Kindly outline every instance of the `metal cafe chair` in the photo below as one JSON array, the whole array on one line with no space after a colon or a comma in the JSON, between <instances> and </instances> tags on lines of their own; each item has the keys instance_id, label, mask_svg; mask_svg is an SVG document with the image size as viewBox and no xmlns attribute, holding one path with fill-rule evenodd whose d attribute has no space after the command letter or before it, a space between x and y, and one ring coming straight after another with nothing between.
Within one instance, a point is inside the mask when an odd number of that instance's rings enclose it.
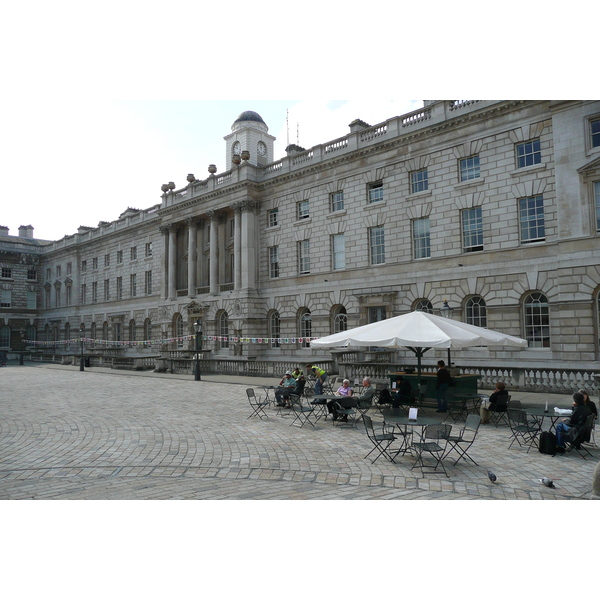
<instances>
[{"instance_id":1,"label":"metal cafe chair","mask_svg":"<svg viewBox=\"0 0 600 600\"><path fill-rule=\"evenodd\" d=\"M467 401L466 397L456 396L450 396L447 403L447 409L448 413L445 420L450 419L454 421L460 420L464 420L468 414Z\"/></svg>"},{"instance_id":2,"label":"metal cafe chair","mask_svg":"<svg viewBox=\"0 0 600 600\"><path fill-rule=\"evenodd\" d=\"M591 453L584 445L586 438L590 440L592 428L594 423L594 414L589 414L583 426L583 427L576 429L575 434L570 440L566 438L566 452L570 452L574 450L585 460L587 460L582 451L591 457Z\"/></svg>"},{"instance_id":3,"label":"metal cafe chair","mask_svg":"<svg viewBox=\"0 0 600 600\"><path fill-rule=\"evenodd\" d=\"M262 421L262 414L268 419L268 415L265 413L264 408L265 406L269 406L269 402L261 398L256 396L253 388L247 388L246 392L248 400L253 411L247 418L250 418L254 416L258 416Z\"/></svg>"},{"instance_id":4,"label":"metal cafe chair","mask_svg":"<svg viewBox=\"0 0 600 600\"><path fill-rule=\"evenodd\" d=\"M334 407L334 411L337 415L337 418L333 420L333 426L339 426L347 424L350 426L356 427L357 419L357 409L353 407L343 408L339 402L335 402Z\"/></svg>"},{"instance_id":5,"label":"metal cafe chair","mask_svg":"<svg viewBox=\"0 0 600 600\"><path fill-rule=\"evenodd\" d=\"M541 433L541 426L539 422L535 421L528 421L526 410L522 409L514 409L509 406L507 412L509 424L511 431L512 439L509 450L516 441L520 447L527 446L527 453L531 448L531 446L535 444L537 436Z\"/></svg>"},{"instance_id":6,"label":"metal cafe chair","mask_svg":"<svg viewBox=\"0 0 600 600\"><path fill-rule=\"evenodd\" d=\"M490 420L497 427L500 421L504 422L508 426L510 425L508 418L507 411L510 401L511 395L502 395L498 397L494 409L491 408L491 404L488 408L490 413Z\"/></svg>"},{"instance_id":7,"label":"metal cafe chair","mask_svg":"<svg viewBox=\"0 0 600 600\"><path fill-rule=\"evenodd\" d=\"M311 416L314 416L315 410L314 405L305 405L302 401L302 396L296 395L291 395L290 400L292 408L292 413L295 418L290 424L290 426L299 421L301 428L307 423L314 427L315 422L311 421Z\"/></svg>"},{"instance_id":8,"label":"metal cafe chair","mask_svg":"<svg viewBox=\"0 0 600 600\"><path fill-rule=\"evenodd\" d=\"M451 429L451 425L447 424L437 424L424 427L423 435L419 441L413 441L410 448L416 452L417 459L411 468L411 470L417 467L420 468L422 477L426 469L430 472L437 472L438 466L440 466L445 475L449 477L443 464L442 460L445 454ZM424 464L423 454L429 454L436 461L434 466Z\"/></svg>"},{"instance_id":9,"label":"metal cafe chair","mask_svg":"<svg viewBox=\"0 0 600 600\"><path fill-rule=\"evenodd\" d=\"M475 414L467 415L466 423L458 435L449 434L448 439L448 443L450 447L445 454L444 458L449 455L452 451L456 451L459 455L458 459L454 462L454 467L463 458L469 459L474 465L478 466L477 462L467 453L474 442L478 432L481 422L481 417Z\"/></svg>"},{"instance_id":10,"label":"metal cafe chair","mask_svg":"<svg viewBox=\"0 0 600 600\"><path fill-rule=\"evenodd\" d=\"M368 416L363 414L362 416L367 435L373 446L370 452L364 457L365 459L370 456L376 450L380 453L372 460L372 464L382 455L392 462L395 461L388 451L389 446L396 440L396 437L392 431L387 430L385 423L382 423L382 433L376 433L372 419Z\"/></svg>"}]
</instances>

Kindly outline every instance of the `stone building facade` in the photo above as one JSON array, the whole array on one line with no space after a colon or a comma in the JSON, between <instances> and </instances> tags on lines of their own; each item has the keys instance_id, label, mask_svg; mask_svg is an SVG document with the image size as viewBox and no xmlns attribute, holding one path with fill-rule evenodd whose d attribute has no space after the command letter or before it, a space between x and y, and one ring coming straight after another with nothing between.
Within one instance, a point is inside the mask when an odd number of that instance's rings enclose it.
<instances>
[{"instance_id":1,"label":"stone building facade","mask_svg":"<svg viewBox=\"0 0 600 600\"><path fill-rule=\"evenodd\" d=\"M273 139L260 115L249 110L238 117L224 140L229 169L219 175L211 164L209 178L200 181L189 173L186 186L162 185L162 203L145 210L127 209L118 219L47 244L31 240L31 251L18 265L37 260L37 306L33 313L14 306L0 308L0 326L13 330L29 325L41 341L76 339L83 324L85 337L120 342L167 339L170 349L191 349L192 323L201 319L205 350L213 357L303 361L328 358L329 352L311 350L309 339L414 310L440 311L445 303L455 310L452 317L529 339L527 351L464 350L453 357L458 363L596 368L600 357L600 101L426 101L423 108L376 125L354 120L347 135L307 150L293 145L280 160L273 159ZM14 262L24 238L0 235L1 266ZM18 283L2 277L2 290Z\"/></svg>"}]
</instances>

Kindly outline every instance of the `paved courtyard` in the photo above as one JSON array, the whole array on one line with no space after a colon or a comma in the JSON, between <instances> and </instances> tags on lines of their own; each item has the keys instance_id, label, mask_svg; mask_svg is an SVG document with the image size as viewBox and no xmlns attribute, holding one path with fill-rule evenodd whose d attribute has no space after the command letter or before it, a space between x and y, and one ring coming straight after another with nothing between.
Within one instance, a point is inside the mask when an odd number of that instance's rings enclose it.
<instances>
[{"instance_id":1,"label":"paved courtyard","mask_svg":"<svg viewBox=\"0 0 600 600\"><path fill-rule=\"evenodd\" d=\"M448 476L410 471L411 457L399 458L396 465L381 459L374 464L363 458L372 447L361 424L357 429L333 427L331 421L320 420L315 427L290 426L291 418L276 416L276 408L267 409L269 419L247 418L250 412L244 388L255 387L258 393L264 380L250 379L248 386L239 378L209 376L199 383L190 377L93 369L80 372L77 367L49 365L10 366L0 369L0 499L330 499L585 499L590 498L592 473L600 457L600 450L592 449L593 457L585 460L575 453L552 457L514 446L508 451L509 431L505 426L482 425L476 442L470 452L480 466L462 461L455 467L447 460ZM549 396L551 405L569 406L568 396ZM549 489L538 482L543 475L554 480L556 489ZM541 396L522 394L524 402L541 402ZM488 468L498 475L495 485L487 479Z\"/></svg>"}]
</instances>

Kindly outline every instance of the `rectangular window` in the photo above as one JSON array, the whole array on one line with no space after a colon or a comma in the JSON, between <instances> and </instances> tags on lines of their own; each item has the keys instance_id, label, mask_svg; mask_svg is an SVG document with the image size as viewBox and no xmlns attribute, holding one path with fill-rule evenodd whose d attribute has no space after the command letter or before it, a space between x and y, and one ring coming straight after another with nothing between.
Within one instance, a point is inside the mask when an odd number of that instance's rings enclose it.
<instances>
[{"instance_id":1,"label":"rectangular window","mask_svg":"<svg viewBox=\"0 0 600 600\"><path fill-rule=\"evenodd\" d=\"M116 254L116 263L118 264L122 264L123 262L123 252L122 250L118 250Z\"/></svg>"},{"instance_id":2,"label":"rectangular window","mask_svg":"<svg viewBox=\"0 0 600 600\"><path fill-rule=\"evenodd\" d=\"M310 273L310 240L304 240L299 242L298 243L298 266L300 274L305 274Z\"/></svg>"},{"instance_id":3,"label":"rectangular window","mask_svg":"<svg viewBox=\"0 0 600 600\"><path fill-rule=\"evenodd\" d=\"M461 212L463 243L463 252L483 251L483 235L482 212L481 206L469 209L466 209Z\"/></svg>"},{"instance_id":4,"label":"rectangular window","mask_svg":"<svg viewBox=\"0 0 600 600\"><path fill-rule=\"evenodd\" d=\"M66 288L66 306L71 306L72 304L72 289L71 285L68 285Z\"/></svg>"},{"instance_id":5,"label":"rectangular window","mask_svg":"<svg viewBox=\"0 0 600 600\"><path fill-rule=\"evenodd\" d=\"M12 291L10 290L0 290L0 307L5 308L9 308L11 307L12 299Z\"/></svg>"},{"instance_id":6,"label":"rectangular window","mask_svg":"<svg viewBox=\"0 0 600 600\"><path fill-rule=\"evenodd\" d=\"M92 303L97 303L98 299L98 286L97 282L92 282Z\"/></svg>"},{"instance_id":7,"label":"rectangular window","mask_svg":"<svg viewBox=\"0 0 600 600\"><path fill-rule=\"evenodd\" d=\"M521 232L521 243L529 243L543 241L545 240L545 229L544 216L543 195L519 199L519 213Z\"/></svg>"},{"instance_id":8,"label":"rectangular window","mask_svg":"<svg viewBox=\"0 0 600 600\"><path fill-rule=\"evenodd\" d=\"M97 270L98 268L98 258L96 257L95 256L92 260L92 268L93 270Z\"/></svg>"},{"instance_id":9,"label":"rectangular window","mask_svg":"<svg viewBox=\"0 0 600 600\"><path fill-rule=\"evenodd\" d=\"M44 296L45 304L45 308L50 308L51 306L51 292L50 288L46 289L45 288Z\"/></svg>"},{"instance_id":10,"label":"rectangular window","mask_svg":"<svg viewBox=\"0 0 600 600\"><path fill-rule=\"evenodd\" d=\"M32 281L38 280L37 279L37 269L35 268L28 268L27 273L27 280Z\"/></svg>"},{"instance_id":11,"label":"rectangular window","mask_svg":"<svg viewBox=\"0 0 600 600\"><path fill-rule=\"evenodd\" d=\"M2 267L1 272L1 277L4 278L8 278L8 279L12 278L12 268L8 267Z\"/></svg>"},{"instance_id":12,"label":"rectangular window","mask_svg":"<svg viewBox=\"0 0 600 600\"><path fill-rule=\"evenodd\" d=\"M55 305L56 307L60 307L61 306L60 287L55 287Z\"/></svg>"},{"instance_id":13,"label":"rectangular window","mask_svg":"<svg viewBox=\"0 0 600 600\"><path fill-rule=\"evenodd\" d=\"M135 297L137 294L137 275L135 274L131 274L130 277L130 281L131 297Z\"/></svg>"},{"instance_id":14,"label":"rectangular window","mask_svg":"<svg viewBox=\"0 0 600 600\"><path fill-rule=\"evenodd\" d=\"M370 229L370 256L372 265L383 264L385 263L385 250L384 227L380 226L378 227L374 227Z\"/></svg>"},{"instance_id":15,"label":"rectangular window","mask_svg":"<svg viewBox=\"0 0 600 600\"><path fill-rule=\"evenodd\" d=\"M110 265L110 254L106 254L104 257L104 267L109 267Z\"/></svg>"},{"instance_id":16,"label":"rectangular window","mask_svg":"<svg viewBox=\"0 0 600 600\"><path fill-rule=\"evenodd\" d=\"M275 208L268 211L268 227L274 227L278 225L278 208Z\"/></svg>"},{"instance_id":17,"label":"rectangular window","mask_svg":"<svg viewBox=\"0 0 600 600\"><path fill-rule=\"evenodd\" d=\"M428 169L422 169L422 170L411 172L411 193L413 194L424 191L428 190Z\"/></svg>"},{"instance_id":18,"label":"rectangular window","mask_svg":"<svg viewBox=\"0 0 600 600\"><path fill-rule=\"evenodd\" d=\"M376 202L383 201L384 197L383 192L383 182L376 182L368 185L368 201L370 204Z\"/></svg>"},{"instance_id":19,"label":"rectangular window","mask_svg":"<svg viewBox=\"0 0 600 600\"><path fill-rule=\"evenodd\" d=\"M517 162L517 167L520 168L542 163L541 162L540 140L536 139L525 143L519 144L516 146Z\"/></svg>"},{"instance_id":20,"label":"rectangular window","mask_svg":"<svg viewBox=\"0 0 600 600\"><path fill-rule=\"evenodd\" d=\"M145 244L145 256L147 257L151 257L152 255L152 242L149 242Z\"/></svg>"},{"instance_id":21,"label":"rectangular window","mask_svg":"<svg viewBox=\"0 0 600 600\"><path fill-rule=\"evenodd\" d=\"M46 270L46 280L48 281L50 280L52 275L51 274L51 270L52 269L48 268Z\"/></svg>"},{"instance_id":22,"label":"rectangular window","mask_svg":"<svg viewBox=\"0 0 600 600\"><path fill-rule=\"evenodd\" d=\"M110 299L110 280L104 280L104 301L109 301Z\"/></svg>"},{"instance_id":23,"label":"rectangular window","mask_svg":"<svg viewBox=\"0 0 600 600\"><path fill-rule=\"evenodd\" d=\"M332 266L333 270L340 270L345 269L345 236L342 232L342 234L336 234L331 237L332 241Z\"/></svg>"},{"instance_id":24,"label":"rectangular window","mask_svg":"<svg viewBox=\"0 0 600 600\"><path fill-rule=\"evenodd\" d=\"M145 288L144 290L146 295L151 295L152 293L152 271L146 271L145 274L145 283L144 281Z\"/></svg>"},{"instance_id":25,"label":"rectangular window","mask_svg":"<svg viewBox=\"0 0 600 600\"><path fill-rule=\"evenodd\" d=\"M137 247L131 247L130 252L130 260L133 261L137 259Z\"/></svg>"},{"instance_id":26,"label":"rectangular window","mask_svg":"<svg viewBox=\"0 0 600 600\"><path fill-rule=\"evenodd\" d=\"M423 218L413 220L413 237L414 259L427 258L431 256L430 237L430 224L428 216Z\"/></svg>"},{"instance_id":27,"label":"rectangular window","mask_svg":"<svg viewBox=\"0 0 600 600\"><path fill-rule=\"evenodd\" d=\"M66 265L66 272L67 276L73 275L72 274L72 263L70 262L69 261Z\"/></svg>"},{"instance_id":28,"label":"rectangular window","mask_svg":"<svg viewBox=\"0 0 600 600\"><path fill-rule=\"evenodd\" d=\"M34 291L27 291L27 296L26 300L27 304L27 309L37 309L37 293Z\"/></svg>"},{"instance_id":29,"label":"rectangular window","mask_svg":"<svg viewBox=\"0 0 600 600\"><path fill-rule=\"evenodd\" d=\"M87 262L88 261L84 260L81 263L81 272L84 273L87 271Z\"/></svg>"},{"instance_id":30,"label":"rectangular window","mask_svg":"<svg viewBox=\"0 0 600 600\"><path fill-rule=\"evenodd\" d=\"M344 191L337 191L330 194L330 202L331 212L334 212L344 210Z\"/></svg>"},{"instance_id":31,"label":"rectangular window","mask_svg":"<svg viewBox=\"0 0 600 600\"><path fill-rule=\"evenodd\" d=\"M81 301L80 299L81 304L86 304L87 302L87 288L86 284L82 284L81 287Z\"/></svg>"},{"instance_id":32,"label":"rectangular window","mask_svg":"<svg viewBox=\"0 0 600 600\"><path fill-rule=\"evenodd\" d=\"M122 299L122 293L123 287L122 282L123 284L123 278L121 277L117 277L116 280L116 291L117 299L120 300Z\"/></svg>"},{"instance_id":33,"label":"rectangular window","mask_svg":"<svg viewBox=\"0 0 600 600\"><path fill-rule=\"evenodd\" d=\"M60 278L62 273L61 272L61 267L59 264L56 268L56 274L57 278Z\"/></svg>"},{"instance_id":34,"label":"rectangular window","mask_svg":"<svg viewBox=\"0 0 600 600\"><path fill-rule=\"evenodd\" d=\"M594 182L595 209L596 221L596 230L600 232L600 181Z\"/></svg>"},{"instance_id":35,"label":"rectangular window","mask_svg":"<svg viewBox=\"0 0 600 600\"><path fill-rule=\"evenodd\" d=\"M590 122L591 132L591 143L592 147L596 147L600 146L600 119L595 119Z\"/></svg>"},{"instance_id":36,"label":"rectangular window","mask_svg":"<svg viewBox=\"0 0 600 600\"><path fill-rule=\"evenodd\" d=\"M270 278L275 278L279 277L279 269L278 250L278 246L270 246L269 249L269 274Z\"/></svg>"},{"instance_id":37,"label":"rectangular window","mask_svg":"<svg viewBox=\"0 0 600 600\"><path fill-rule=\"evenodd\" d=\"M309 218L310 214L309 209L310 208L308 200L304 200L297 203L297 219L299 220Z\"/></svg>"},{"instance_id":38,"label":"rectangular window","mask_svg":"<svg viewBox=\"0 0 600 600\"><path fill-rule=\"evenodd\" d=\"M480 166L479 155L476 155L460 160L460 182L471 180L480 177Z\"/></svg>"}]
</instances>

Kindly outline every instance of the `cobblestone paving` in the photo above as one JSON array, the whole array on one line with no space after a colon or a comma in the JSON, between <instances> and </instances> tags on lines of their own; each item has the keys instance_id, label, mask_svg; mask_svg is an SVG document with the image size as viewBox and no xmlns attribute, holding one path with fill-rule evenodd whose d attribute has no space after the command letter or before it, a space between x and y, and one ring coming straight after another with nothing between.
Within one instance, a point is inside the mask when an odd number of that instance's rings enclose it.
<instances>
[{"instance_id":1,"label":"cobblestone paving","mask_svg":"<svg viewBox=\"0 0 600 600\"><path fill-rule=\"evenodd\" d=\"M276 416L275 408L267 409L269 419L247 418L250 412L244 385L112 371L87 370L83 373L72 367L42 366L11 366L0 369L0 499L463 499L567 499L590 498L592 473L600 456L598 448L587 461L575 454L553 457L514 447L508 450L509 429L484 424L470 452L480 466L461 461L455 468L447 461L448 478L441 474L425 475L410 470L411 458L399 458L397 465L381 459L374 464L363 458L372 447L363 428L333 428L330 420L318 422L315 428L290 426L291 418ZM556 489L545 488L536 480L544 475L555 480ZM499 476L496 485L487 480L488 468Z\"/></svg>"}]
</instances>

